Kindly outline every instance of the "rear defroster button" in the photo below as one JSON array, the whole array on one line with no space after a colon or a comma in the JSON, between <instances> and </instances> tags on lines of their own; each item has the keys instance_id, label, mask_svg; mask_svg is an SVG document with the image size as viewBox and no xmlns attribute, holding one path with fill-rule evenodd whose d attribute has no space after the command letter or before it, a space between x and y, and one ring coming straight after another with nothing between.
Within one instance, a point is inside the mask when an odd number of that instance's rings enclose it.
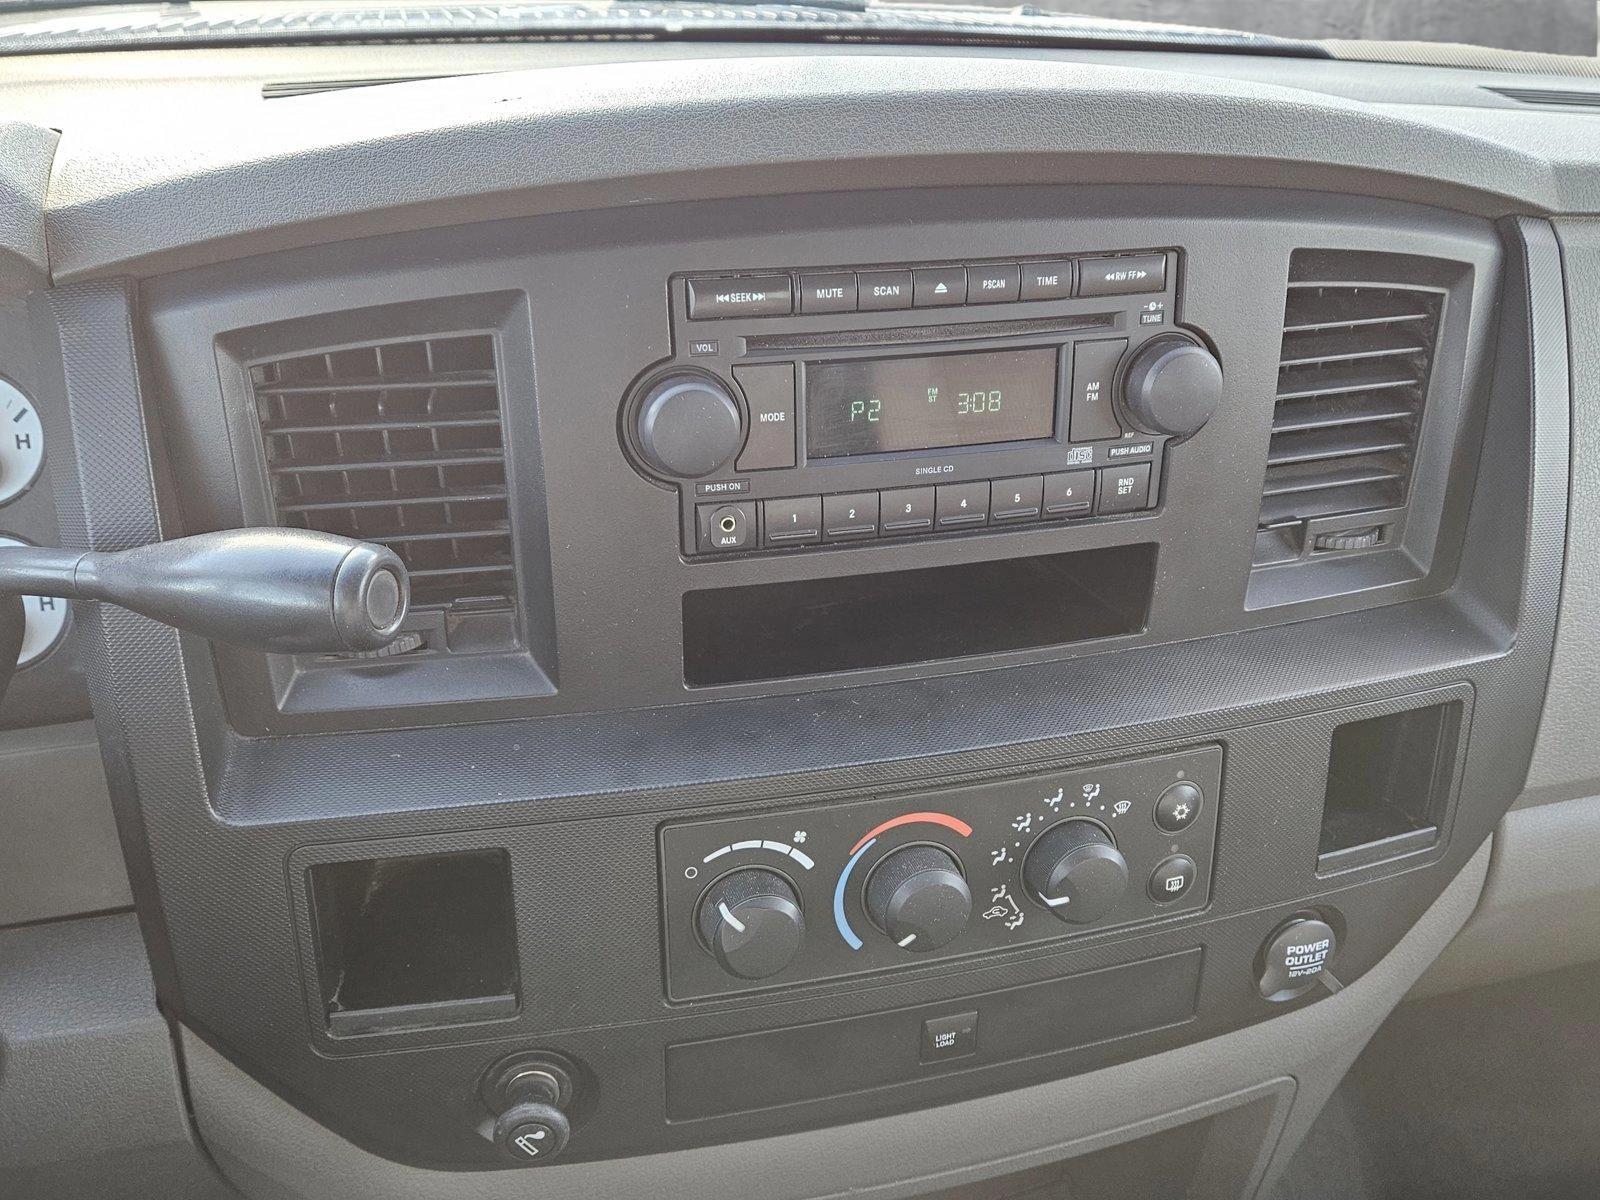
<instances>
[{"instance_id":1,"label":"rear defroster button","mask_svg":"<svg viewBox=\"0 0 1600 1200\"><path fill-rule=\"evenodd\" d=\"M1178 900L1190 890L1197 875L1197 868L1193 859L1183 854L1176 854L1165 859L1156 866L1149 879L1148 892L1150 898L1158 903L1168 903Z\"/></svg>"}]
</instances>

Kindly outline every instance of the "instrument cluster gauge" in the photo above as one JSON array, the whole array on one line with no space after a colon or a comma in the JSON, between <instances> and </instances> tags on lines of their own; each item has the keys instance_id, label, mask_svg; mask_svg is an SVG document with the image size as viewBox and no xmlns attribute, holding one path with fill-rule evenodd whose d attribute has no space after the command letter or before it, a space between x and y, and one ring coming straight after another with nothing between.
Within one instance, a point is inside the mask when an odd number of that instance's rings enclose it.
<instances>
[{"instance_id":1,"label":"instrument cluster gauge","mask_svg":"<svg viewBox=\"0 0 1600 1200\"><path fill-rule=\"evenodd\" d=\"M0 505L13 500L35 483L42 465L44 453L44 436L38 413L26 395L5 379L0 378Z\"/></svg>"},{"instance_id":2,"label":"instrument cluster gauge","mask_svg":"<svg viewBox=\"0 0 1600 1200\"><path fill-rule=\"evenodd\" d=\"M24 668L41 659L58 645L64 635L70 606L68 601L60 599L25 595L22 599L25 616L25 629L17 667ZM15 537L0 535L0 546L19 546L28 544Z\"/></svg>"}]
</instances>

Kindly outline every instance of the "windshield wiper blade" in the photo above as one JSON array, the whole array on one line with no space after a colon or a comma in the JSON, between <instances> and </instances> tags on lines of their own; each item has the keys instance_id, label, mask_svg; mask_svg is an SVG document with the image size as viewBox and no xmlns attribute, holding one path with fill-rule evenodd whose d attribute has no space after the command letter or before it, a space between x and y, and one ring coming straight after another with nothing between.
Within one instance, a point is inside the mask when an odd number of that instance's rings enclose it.
<instances>
[{"instance_id":1,"label":"windshield wiper blade","mask_svg":"<svg viewBox=\"0 0 1600 1200\"><path fill-rule=\"evenodd\" d=\"M884 4L866 0L807 0L797 3L523 3L416 5L381 4L322 7L291 4L198 2L192 4L15 13L0 8L0 55L205 46L267 45L284 41L525 40L607 35L679 40L861 41L907 44L1007 44L1118 49L1151 48L1327 58L1329 52L1317 43L1252 33L1048 12L1032 6L1010 9L922 4Z\"/></svg>"}]
</instances>

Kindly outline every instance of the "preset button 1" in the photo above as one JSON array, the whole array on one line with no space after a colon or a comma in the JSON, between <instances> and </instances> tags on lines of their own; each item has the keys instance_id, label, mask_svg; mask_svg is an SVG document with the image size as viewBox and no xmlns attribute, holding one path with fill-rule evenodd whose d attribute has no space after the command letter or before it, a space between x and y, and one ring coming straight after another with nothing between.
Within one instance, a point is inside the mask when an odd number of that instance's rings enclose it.
<instances>
[{"instance_id":1,"label":"preset button 1","mask_svg":"<svg viewBox=\"0 0 1600 1200\"><path fill-rule=\"evenodd\" d=\"M770 547L819 542L821 535L822 506L820 497L812 496L768 501L763 502L764 528L764 544Z\"/></svg>"}]
</instances>

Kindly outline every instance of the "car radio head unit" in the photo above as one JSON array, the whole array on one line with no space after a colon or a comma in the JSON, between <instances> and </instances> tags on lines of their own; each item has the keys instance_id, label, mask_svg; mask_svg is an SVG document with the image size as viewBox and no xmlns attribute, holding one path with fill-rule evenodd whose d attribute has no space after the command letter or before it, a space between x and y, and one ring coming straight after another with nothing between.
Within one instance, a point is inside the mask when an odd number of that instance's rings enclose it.
<instances>
[{"instance_id":1,"label":"car radio head unit","mask_svg":"<svg viewBox=\"0 0 1600 1200\"><path fill-rule=\"evenodd\" d=\"M1174 249L1085 256L862 269L776 270L674 276L668 284L675 355L646 372L623 402L620 424L625 452L646 477L679 493L681 550L691 558L932 534L960 534L1044 521L1124 516L1159 504L1164 451L1205 424L1221 399L1222 369L1202 338L1177 324L1179 253Z\"/></svg>"}]
</instances>

